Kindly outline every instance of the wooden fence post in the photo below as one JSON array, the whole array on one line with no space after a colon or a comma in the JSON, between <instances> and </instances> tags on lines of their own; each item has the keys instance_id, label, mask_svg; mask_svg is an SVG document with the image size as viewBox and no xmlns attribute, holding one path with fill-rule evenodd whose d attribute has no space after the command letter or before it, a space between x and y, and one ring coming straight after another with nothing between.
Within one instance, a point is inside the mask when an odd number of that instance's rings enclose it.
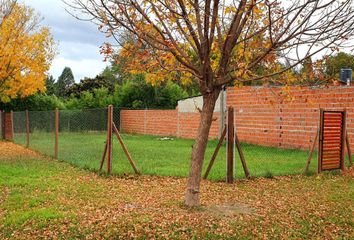
<instances>
[{"instance_id":1,"label":"wooden fence post","mask_svg":"<svg viewBox=\"0 0 354 240\"><path fill-rule=\"evenodd\" d=\"M13 142L14 138L14 120L13 113L12 109L10 113L11 121L11 139Z\"/></svg>"},{"instance_id":2,"label":"wooden fence post","mask_svg":"<svg viewBox=\"0 0 354 240\"><path fill-rule=\"evenodd\" d=\"M54 155L57 160L58 158L58 142L59 126L59 111L57 107L55 110L55 144Z\"/></svg>"},{"instance_id":3,"label":"wooden fence post","mask_svg":"<svg viewBox=\"0 0 354 240\"><path fill-rule=\"evenodd\" d=\"M228 109L228 122L227 141L227 175L226 182L229 183L233 183L233 171L234 151L234 111L233 107L230 106Z\"/></svg>"},{"instance_id":4,"label":"wooden fence post","mask_svg":"<svg viewBox=\"0 0 354 240\"><path fill-rule=\"evenodd\" d=\"M318 174L321 173L322 169L322 161L321 163L322 157L322 153L323 131L323 120L324 116L323 109L320 109L320 119L319 134L318 139L319 137L318 146L318 167L317 172Z\"/></svg>"},{"instance_id":5,"label":"wooden fence post","mask_svg":"<svg viewBox=\"0 0 354 240\"><path fill-rule=\"evenodd\" d=\"M110 174L111 174L112 168L112 134L113 128L112 130L113 124L113 109L112 105L109 105L108 107L108 111L107 128L107 154L108 152L107 159L107 173Z\"/></svg>"},{"instance_id":6,"label":"wooden fence post","mask_svg":"<svg viewBox=\"0 0 354 240\"><path fill-rule=\"evenodd\" d=\"M26 117L26 146L28 149L30 142L30 128L29 123L30 125L29 120L29 114L28 110L25 111Z\"/></svg>"},{"instance_id":7,"label":"wooden fence post","mask_svg":"<svg viewBox=\"0 0 354 240\"><path fill-rule=\"evenodd\" d=\"M341 164L341 170L344 171L345 169L345 160L344 162L345 154L344 147L346 140L346 121L347 113L346 109L344 109L342 117L342 122L343 120L342 125L343 123L342 129L342 133L341 140L342 138L341 157L341 161L340 166Z\"/></svg>"}]
</instances>

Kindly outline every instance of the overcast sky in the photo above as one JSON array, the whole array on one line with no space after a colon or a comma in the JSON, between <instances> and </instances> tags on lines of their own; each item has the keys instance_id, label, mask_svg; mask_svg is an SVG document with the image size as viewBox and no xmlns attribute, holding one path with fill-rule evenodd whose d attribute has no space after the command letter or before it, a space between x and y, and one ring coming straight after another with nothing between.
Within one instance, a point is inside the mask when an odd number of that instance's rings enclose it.
<instances>
[{"instance_id":1,"label":"overcast sky","mask_svg":"<svg viewBox=\"0 0 354 240\"><path fill-rule=\"evenodd\" d=\"M85 77L93 77L100 73L108 63L103 62L103 57L99 52L99 46L108 41L101 32L100 33L95 25L91 23L77 20L70 15L65 10L65 4L60 0L22 0L25 4L34 8L43 18L42 25L50 27L50 28L55 40L58 44L58 49L59 53L55 58L50 69L50 73L57 79L66 65L72 69L76 82Z\"/></svg>"}]
</instances>

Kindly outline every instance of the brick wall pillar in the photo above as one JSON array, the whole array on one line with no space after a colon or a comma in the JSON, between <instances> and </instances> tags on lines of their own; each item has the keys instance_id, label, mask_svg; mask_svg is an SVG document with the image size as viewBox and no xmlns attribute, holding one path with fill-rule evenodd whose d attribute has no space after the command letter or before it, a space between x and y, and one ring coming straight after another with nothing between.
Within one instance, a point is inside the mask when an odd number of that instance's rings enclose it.
<instances>
[{"instance_id":1,"label":"brick wall pillar","mask_svg":"<svg viewBox=\"0 0 354 240\"><path fill-rule=\"evenodd\" d=\"M12 112L5 112L3 116L4 116L4 139L9 141L13 140L13 116Z\"/></svg>"},{"instance_id":2,"label":"brick wall pillar","mask_svg":"<svg viewBox=\"0 0 354 240\"><path fill-rule=\"evenodd\" d=\"M3 112L4 111L0 110L0 140L3 139L4 139L4 119Z\"/></svg>"}]
</instances>

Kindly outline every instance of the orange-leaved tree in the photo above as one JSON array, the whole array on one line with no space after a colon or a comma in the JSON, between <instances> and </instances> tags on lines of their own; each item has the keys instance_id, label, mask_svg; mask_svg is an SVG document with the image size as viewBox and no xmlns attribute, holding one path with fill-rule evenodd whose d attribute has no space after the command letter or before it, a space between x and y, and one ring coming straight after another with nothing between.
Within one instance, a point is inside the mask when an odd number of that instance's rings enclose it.
<instances>
[{"instance_id":1,"label":"orange-leaved tree","mask_svg":"<svg viewBox=\"0 0 354 240\"><path fill-rule=\"evenodd\" d=\"M137 52L134 45L125 45L124 54L132 56L132 66L136 66L135 71L145 71L148 81L162 81L169 78L182 78L186 81L195 81L198 85L203 98L203 104L198 131L192 153L191 165L185 198L185 203L189 206L200 205L200 189L201 173L214 107L222 87L235 81L263 81L292 69L306 59L327 50L335 49L353 37L354 29L353 0L290 0L286 1L270 0L233 0L227 1L209 0L75 0L70 3L72 14L81 19L88 19L98 24L101 30L118 41L123 31L129 31L142 46ZM112 45L106 44L102 51L109 55L115 52ZM259 66L263 66L261 71L256 71Z\"/></svg>"},{"instance_id":2,"label":"orange-leaved tree","mask_svg":"<svg viewBox=\"0 0 354 240\"><path fill-rule=\"evenodd\" d=\"M13 0L0 0L0 101L6 102L13 98L28 96L37 92L45 90L45 85L46 73L49 69L52 60L54 56L54 42L48 28L39 26L40 17L35 13L33 9L24 5L20 4Z\"/></svg>"}]
</instances>

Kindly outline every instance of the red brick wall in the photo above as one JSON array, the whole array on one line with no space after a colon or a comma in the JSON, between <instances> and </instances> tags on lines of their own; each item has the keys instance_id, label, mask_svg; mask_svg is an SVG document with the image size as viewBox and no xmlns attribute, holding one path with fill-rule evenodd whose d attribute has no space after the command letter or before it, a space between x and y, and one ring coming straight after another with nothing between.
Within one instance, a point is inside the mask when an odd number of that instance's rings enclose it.
<instances>
[{"instance_id":1,"label":"red brick wall","mask_svg":"<svg viewBox=\"0 0 354 240\"><path fill-rule=\"evenodd\" d=\"M319 120L319 108L323 108L329 110L347 109L347 128L350 138L351 145L354 146L354 87L317 87L319 88L297 87L291 88L289 92L279 88L247 87L241 88L229 88L227 95L227 104L235 107L236 121L236 129L238 136L242 141L262 145L289 148L297 148L308 149L315 136Z\"/></svg>"},{"instance_id":2,"label":"red brick wall","mask_svg":"<svg viewBox=\"0 0 354 240\"><path fill-rule=\"evenodd\" d=\"M195 138L197 133L198 126L200 117L200 113L186 113L178 112L178 110L121 110L121 131L127 133L146 134L150 135L165 136L174 136L184 138ZM214 113L214 119L210 133L209 137L214 138L218 137L219 119L219 113Z\"/></svg>"},{"instance_id":3,"label":"red brick wall","mask_svg":"<svg viewBox=\"0 0 354 240\"><path fill-rule=\"evenodd\" d=\"M168 136L175 136L177 131L177 115L179 113L175 110L146 110L146 115L145 126L146 124L145 130L146 128L145 134L151 135Z\"/></svg>"},{"instance_id":4,"label":"red brick wall","mask_svg":"<svg viewBox=\"0 0 354 240\"><path fill-rule=\"evenodd\" d=\"M3 116L4 116L4 129L3 127L4 132L3 135L4 139L9 140L13 140L13 130L12 113L8 112L5 112Z\"/></svg>"},{"instance_id":5,"label":"red brick wall","mask_svg":"<svg viewBox=\"0 0 354 240\"><path fill-rule=\"evenodd\" d=\"M120 118L121 118L121 132L132 133L143 134L165 136L175 136L177 131L177 110L122 110Z\"/></svg>"},{"instance_id":6,"label":"red brick wall","mask_svg":"<svg viewBox=\"0 0 354 240\"><path fill-rule=\"evenodd\" d=\"M146 110L121 110L120 115L120 129L122 132L131 133L136 134L134 133L145 134L145 123L144 125L145 120L145 116Z\"/></svg>"},{"instance_id":7,"label":"red brick wall","mask_svg":"<svg viewBox=\"0 0 354 240\"><path fill-rule=\"evenodd\" d=\"M291 148L296 148L309 149L315 135L319 121L319 108L330 110L347 108L347 128L350 138L351 145L354 146L354 87L320 87L316 88L302 87L294 87L287 90L276 87L267 88L263 87L246 87L240 88L232 87L227 89L227 105L235 107L235 113L236 131L240 140L244 142L268 146ZM121 113L121 129L123 132L167 136L177 136L183 138L195 138L197 132L199 121L200 113L183 113L176 110L123 110ZM219 113L214 113L214 119L210 133L210 138L216 138L218 135L219 123Z\"/></svg>"},{"instance_id":8,"label":"red brick wall","mask_svg":"<svg viewBox=\"0 0 354 240\"><path fill-rule=\"evenodd\" d=\"M186 138L193 139L196 137L200 119L200 113L187 113L179 112L179 134L175 135L182 138ZM213 120L211 128L209 134L209 138L216 138L218 137L219 125L219 117L220 113L216 112L213 116Z\"/></svg>"}]
</instances>

